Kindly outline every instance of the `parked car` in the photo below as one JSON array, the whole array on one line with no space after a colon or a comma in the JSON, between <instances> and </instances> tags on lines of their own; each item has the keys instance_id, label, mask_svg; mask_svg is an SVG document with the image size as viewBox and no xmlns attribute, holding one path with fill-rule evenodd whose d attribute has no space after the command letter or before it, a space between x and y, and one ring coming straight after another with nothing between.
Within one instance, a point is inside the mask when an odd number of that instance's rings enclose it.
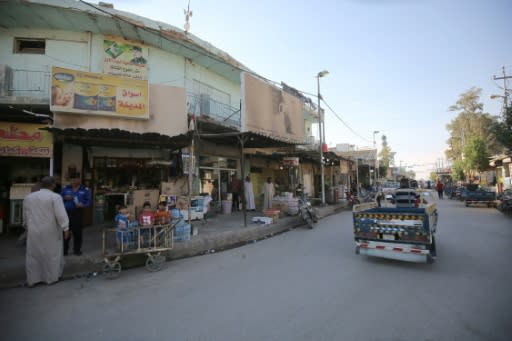
<instances>
[{"instance_id":1,"label":"parked car","mask_svg":"<svg viewBox=\"0 0 512 341\"><path fill-rule=\"evenodd\" d=\"M501 193L498 197L498 203L497 208L501 211L505 213L512 213L512 189L508 189Z\"/></svg>"}]
</instances>

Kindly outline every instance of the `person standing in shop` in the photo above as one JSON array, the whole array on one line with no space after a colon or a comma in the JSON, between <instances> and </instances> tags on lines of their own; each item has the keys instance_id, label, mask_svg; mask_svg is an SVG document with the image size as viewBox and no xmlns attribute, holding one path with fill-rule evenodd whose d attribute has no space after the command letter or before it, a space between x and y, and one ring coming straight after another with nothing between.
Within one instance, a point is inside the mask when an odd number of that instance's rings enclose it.
<instances>
[{"instance_id":1,"label":"person standing in shop","mask_svg":"<svg viewBox=\"0 0 512 341\"><path fill-rule=\"evenodd\" d=\"M83 221L84 213L84 209L90 206L91 200L91 194L89 188L81 184L80 173L76 172L69 175L70 180L70 184L64 187L61 193L69 220L69 227L71 231L73 239L73 251L75 255L81 255ZM68 255L70 238L66 238L64 241L64 255Z\"/></svg>"},{"instance_id":2,"label":"person standing in shop","mask_svg":"<svg viewBox=\"0 0 512 341\"><path fill-rule=\"evenodd\" d=\"M232 210L234 211L238 211L240 206L240 202L241 184L242 186L240 179L238 179L236 174L235 172L232 176L230 187L230 191L232 194Z\"/></svg>"},{"instance_id":3,"label":"person standing in shop","mask_svg":"<svg viewBox=\"0 0 512 341\"><path fill-rule=\"evenodd\" d=\"M244 182L244 192L246 204L246 209L249 211L255 211L255 200L254 196L253 185L252 183L249 175L247 175Z\"/></svg>"},{"instance_id":4,"label":"person standing in shop","mask_svg":"<svg viewBox=\"0 0 512 341\"><path fill-rule=\"evenodd\" d=\"M264 195L263 202L263 210L272 208L272 202L274 195L275 190L274 185L272 182L272 178L268 176L267 180L268 181L263 184L262 193L263 197Z\"/></svg>"}]
</instances>

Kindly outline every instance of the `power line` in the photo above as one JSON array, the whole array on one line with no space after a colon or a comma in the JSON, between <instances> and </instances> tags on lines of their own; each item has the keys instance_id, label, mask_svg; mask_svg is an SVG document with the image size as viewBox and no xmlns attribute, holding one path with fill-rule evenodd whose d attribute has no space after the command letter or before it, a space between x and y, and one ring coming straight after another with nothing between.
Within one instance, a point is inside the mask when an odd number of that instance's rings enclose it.
<instances>
[{"instance_id":1,"label":"power line","mask_svg":"<svg viewBox=\"0 0 512 341\"><path fill-rule=\"evenodd\" d=\"M355 135L364 140L368 142L373 142L368 139L364 138L363 136L358 133L345 122L329 105L321 96L320 98L322 101L327 107L335 116L339 121Z\"/></svg>"}]
</instances>

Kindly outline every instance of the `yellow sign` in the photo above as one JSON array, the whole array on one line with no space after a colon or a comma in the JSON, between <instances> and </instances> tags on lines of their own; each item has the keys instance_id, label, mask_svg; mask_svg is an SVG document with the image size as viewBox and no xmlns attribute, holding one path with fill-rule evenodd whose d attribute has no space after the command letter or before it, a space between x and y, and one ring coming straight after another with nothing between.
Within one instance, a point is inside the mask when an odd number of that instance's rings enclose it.
<instances>
[{"instance_id":1,"label":"yellow sign","mask_svg":"<svg viewBox=\"0 0 512 341\"><path fill-rule=\"evenodd\" d=\"M7 122L0 122L0 156L23 157L38 157L47 158L52 157L53 149L52 151L53 143L51 134L47 131L38 129L46 126L44 125Z\"/></svg>"},{"instance_id":2,"label":"yellow sign","mask_svg":"<svg viewBox=\"0 0 512 341\"><path fill-rule=\"evenodd\" d=\"M133 118L140 118L147 119L149 116L148 103L148 82L145 80L140 80L117 77L107 75L54 67L52 67L52 86L51 103L50 110L63 112L118 116Z\"/></svg>"}]
</instances>

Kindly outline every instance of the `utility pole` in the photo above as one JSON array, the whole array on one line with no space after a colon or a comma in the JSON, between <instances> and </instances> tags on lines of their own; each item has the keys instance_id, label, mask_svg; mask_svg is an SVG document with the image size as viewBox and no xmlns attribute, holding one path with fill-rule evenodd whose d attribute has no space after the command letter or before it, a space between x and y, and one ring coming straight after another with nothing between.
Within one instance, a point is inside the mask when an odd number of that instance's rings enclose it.
<instances>
[{"instance_id":1,"label":"utility pole","mask_svg":"<svg viewBox=\"0 0 512 341\"><path fill-rule=\"evenodd\" d=\"M507 88L507 79L511 79L512 77L512 76L508 76L506 75L505 66L503 66L502 69L503 76L501 77L493 76L493 79L496 80L503 80L503 86L504 94L503 98L504 102L502 113L504 119L508 106L508 94L509 92Z\"/></svg>"}]
</instances>

